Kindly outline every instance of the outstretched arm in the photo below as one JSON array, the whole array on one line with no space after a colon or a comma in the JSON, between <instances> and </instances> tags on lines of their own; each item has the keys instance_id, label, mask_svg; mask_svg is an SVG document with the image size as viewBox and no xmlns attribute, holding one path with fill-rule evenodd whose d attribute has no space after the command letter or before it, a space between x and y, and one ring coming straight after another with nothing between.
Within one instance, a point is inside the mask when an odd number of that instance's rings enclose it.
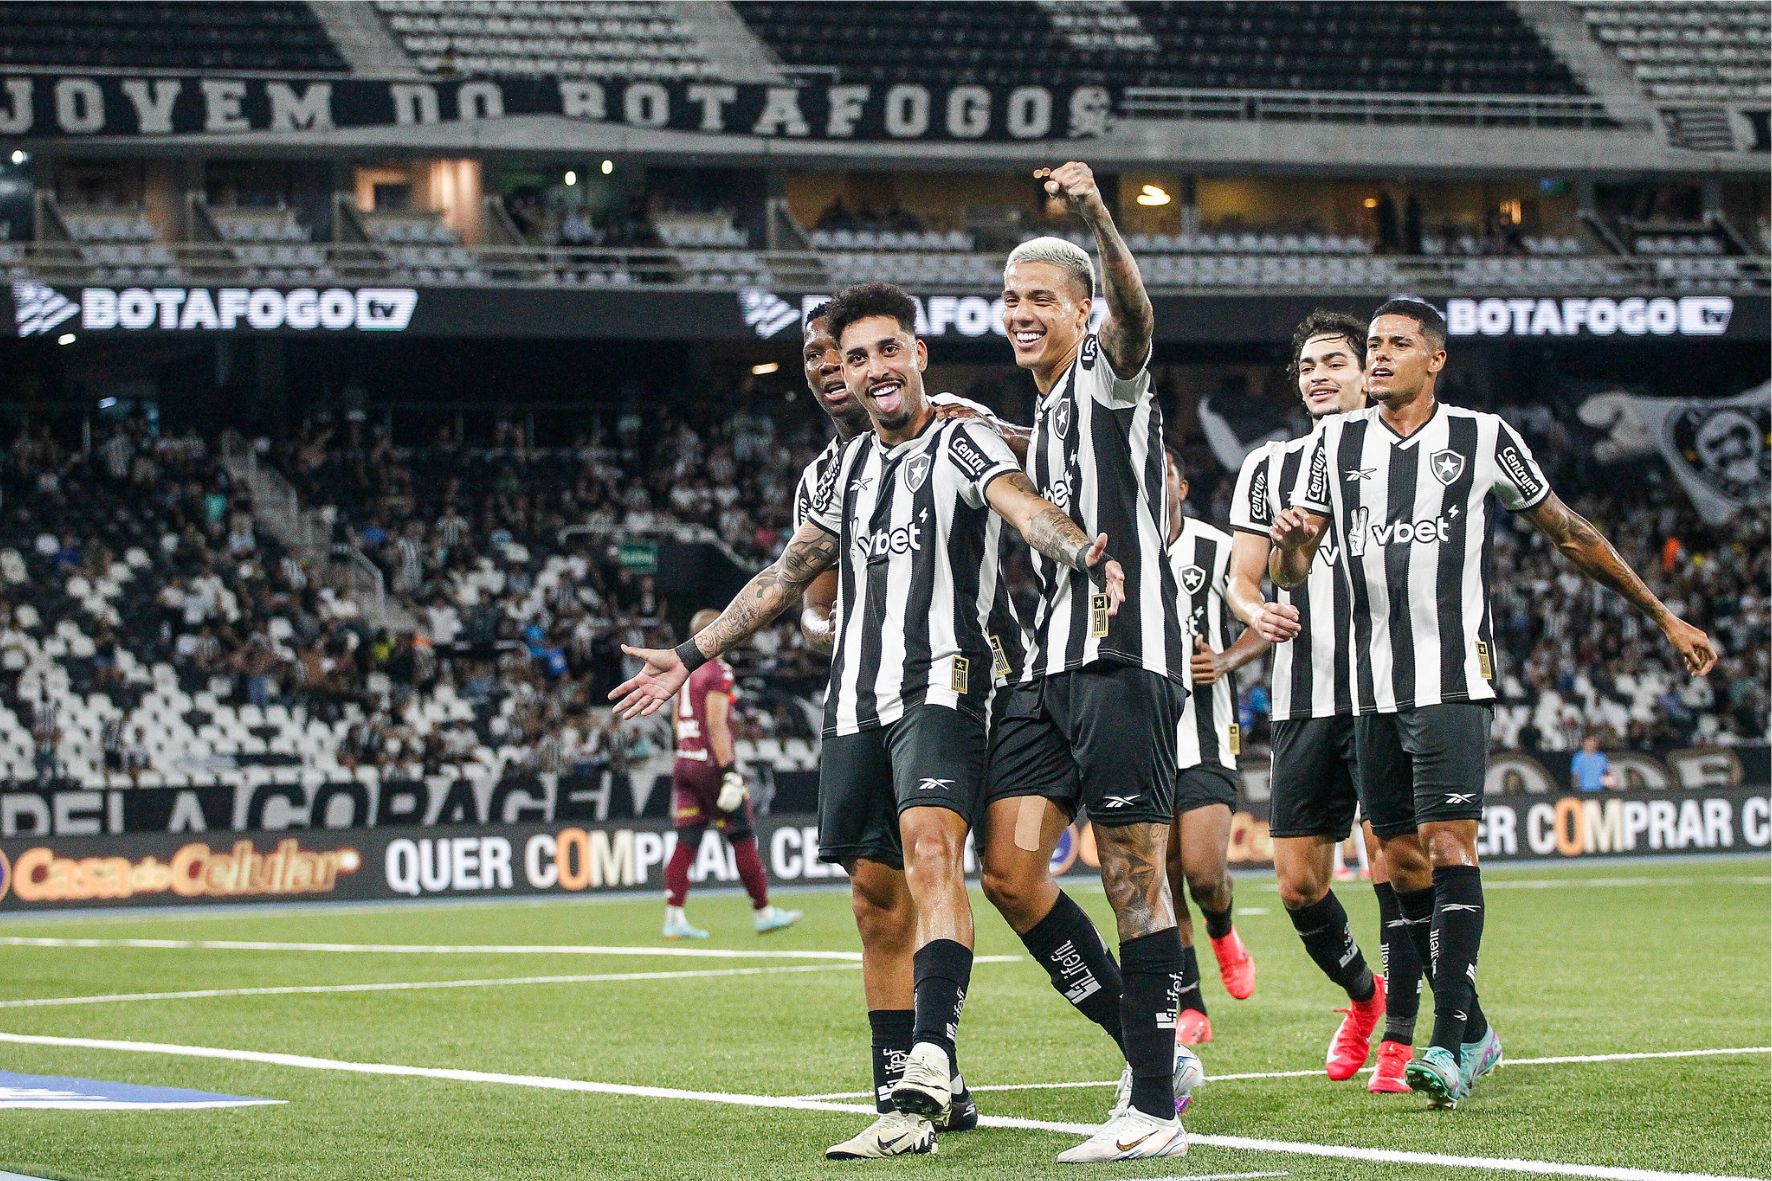
<instances>
[{"instance_id":1,"label":"outstretched arm","mask_svg":"<svg viewBox=\"0 0 1772 1181\"><path fill-rule=\"evenodd\" d=\"M1124 598L1124 573L1120 564L1106 555L1107 537L1102 533L1092 541L1069 515L1039 496L1032 483L1022 471L1011 471L992 479L984 493L989 506L1019 532L1029 546L1059 564L1085 573L1108 594L1109 602L1108 615L1115 615Z\"/></svg>"},{"instance_id":2,"label":"outstretched arm","mask_svg":"<svg viewBox=\"0 0 1772 1181\"><path fill-rule=\"evenodd\" d=\"M802 595L811 581L835 562L840 542L836 535L809 521L798 529L777 561L751 579L713 623L677 649L645 649L622 645L623 653L646 662L642 671L610 692L615 714L623 719L648 715L673 698L696 666L725 653L766 626Z\"/></svg>"},{"instance_id":3,"label":"outstretched arm","mask_svg":"<svg viewBox=\"0 0 1772 1181\"><path fill-rule=\"evenodd\" d=\"M1660 627L1693 676L1701 676L1709 672L1717 660L1714 644L1704 632L1676 617L1628 565L1598 529L1551 493L1542 502L1520 514L1555 544L1561 553L1592 580L1617 592Z\"/></svg>"},{"instance_id":4,"label":"outstretched arm","mask_svg":"<svg viewBox=\"0 0 1772 1181\"><path fill-rule=\"evenodd\" d=\"M1095 238L1109 313L1098 334L1103 351L1116 376L1130 377L1138 373L1149 360L1155 315L1136 262L1116 227L1088 165L1073 160L1052 171L1044 184L1047 193L1059 197L1087 224Z\"/></svg>"}]
</instances>

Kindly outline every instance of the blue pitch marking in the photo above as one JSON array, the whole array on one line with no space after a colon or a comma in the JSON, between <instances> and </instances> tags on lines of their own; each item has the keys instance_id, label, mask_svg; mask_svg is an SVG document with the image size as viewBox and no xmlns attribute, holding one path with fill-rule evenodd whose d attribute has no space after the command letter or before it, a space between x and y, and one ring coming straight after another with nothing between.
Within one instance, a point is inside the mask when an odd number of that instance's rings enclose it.
<instances>
[{"instance_id":1,"label":"blue pitch marking","mask_svg":"<svg viewBox=\"0 0 1772 1181\"><path fill-rule=\"evenodd\" d=\"M242 1097L180 1088L157 1087L96 1080L26 1074L0 1071L0 1108L87 1110L124 1110L202 1108L279 1104L281 1100Z\"/></svg>"}]
</instances>

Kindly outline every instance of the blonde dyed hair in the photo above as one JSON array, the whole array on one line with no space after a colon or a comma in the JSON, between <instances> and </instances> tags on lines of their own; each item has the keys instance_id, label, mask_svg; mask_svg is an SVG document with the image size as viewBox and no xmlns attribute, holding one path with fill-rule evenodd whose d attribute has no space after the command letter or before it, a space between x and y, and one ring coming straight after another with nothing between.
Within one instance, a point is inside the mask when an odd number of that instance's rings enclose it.
<instances>
[{"instance_id":1,"label":"blonde dyed hair","mask_svg":"<svg viewBox=\"0 0 1772 1181\"><path fill-rule=\"evenodd\" d=\"M1011 266L1025 262L1050 264L1058 267L1073 278L1086 297L1093 297L1095 291L1093 266L1090 257L1086 251L1067 239L1051 236L1045 236L1023 242L1011 251L1005 263L1005 273Z\"/></svg>"}]
</instances>

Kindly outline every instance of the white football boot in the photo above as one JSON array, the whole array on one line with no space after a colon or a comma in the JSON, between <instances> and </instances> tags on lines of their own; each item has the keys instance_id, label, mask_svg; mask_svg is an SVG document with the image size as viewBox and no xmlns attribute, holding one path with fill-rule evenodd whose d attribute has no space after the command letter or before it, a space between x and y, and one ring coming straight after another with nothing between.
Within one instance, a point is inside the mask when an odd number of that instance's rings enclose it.
<instances>
[{"instance_id":1,"label":"white football boot","mask_svg":"<svg viewBox=\"0 0 1772 1181\"><path fill-rule=\"evenodd\" d=\"M831 1160L875 1159L902 1155L933 1154L938 1151L934 1125L926 1119L894 1110L879 1116L876 1121L853 1138L827 1148L825 1158Z\"/></svg>"},{"instance_id":2,"label":"white football boot","mask_svg":"<svg viewBox=\"0 0 1772 1181\"><path fill-rule=\"evenodd\" d=\"M909 1052L902 1077L893 1090L891 1098L894 1107L900 1111L932 1120L943 1117L951 1106L952 1096L951 1065L946 1051L932 1043L919 1041Z\"/></svg>"},{"instance_id":3,"label":"white football boot","mask_svg":"<svg viewBox=\"0 0 1772 1181\"><path fill-rule=\"evenodd\" d=\"M1091 1163L1125 1161L1186 1155L1188 1138L1178 1118L1159 1119L1127 1106L1086 1141L1060 1154L1057 1158L1058 1163Z\"/></svg>"}]
</instances>

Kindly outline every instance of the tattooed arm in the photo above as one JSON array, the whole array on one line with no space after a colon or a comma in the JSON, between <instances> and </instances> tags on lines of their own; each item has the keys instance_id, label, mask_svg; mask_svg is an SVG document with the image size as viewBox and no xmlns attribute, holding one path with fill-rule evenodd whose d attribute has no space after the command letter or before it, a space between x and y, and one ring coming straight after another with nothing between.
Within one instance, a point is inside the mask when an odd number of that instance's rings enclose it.
<instances>
[{"instance_id":1,"label":"tattooed arm","mask_svg":"<svg viewBox=\"0 0 1772 1181\"><path fill-rule=\"evenodd\" d=\"M1109 599L1109 616L1115 615L1124 598L1124 571L1118 562L1106 555L1107 539L1105 532L1091 541L1072 518L1054 505L1040 497L1029 478L1022 471L1010 471L991 480L984 493L989 506L1019 532L1030 547L1059 564L1084 573L1105 590Z\"/></svg>"},{"instance_id":2,"label":"tattooed arm","mask_svg":"<svg viewBox=\"0 0 1772 1181\"><path fill-rule=\"evenodd\" d=\"M644 669L609 693L616 715L624 719L651 714L674 697L696 665L722 655L763 628L797 600L816 577L834 564L839 550L839 538L820 526L809 522L800 527L776 562L752 578L713 623L677 649L646 649L622 645L623 654L643 660Z\"/></svg>"},{"instance_id":3,"label":"tattooed arm","mask_svg":"<svg viewBox=\"0 0 1772 1181\"><path fill-rule=\"evenodd\" d=\"M1045 184L1047 192L1062 199L1089 227L1095 238L1109 314L1098 333L1102 348L1116 376L1132 377L1141 371L1149 359L1154 326L1154 312L1137 265L1100 194L1089 166L1073 160L1052 171Z\"/></svg>"},{"instance_id":4,"label":"tattooed arm","mask_svg":"<svg viewBox=\"0 0 1772 1181\"><path fill-rule=\"evenodd\" d=\"M1551 493L1537 505L1520 514L1555 544L1560 552L1593 581L1618 593L1660 627L1693 676L1708 674L1717 658L1714 644L1704 632L1676 617L1628 565L1598 529Z\"/></svg>"}]
</instances>

